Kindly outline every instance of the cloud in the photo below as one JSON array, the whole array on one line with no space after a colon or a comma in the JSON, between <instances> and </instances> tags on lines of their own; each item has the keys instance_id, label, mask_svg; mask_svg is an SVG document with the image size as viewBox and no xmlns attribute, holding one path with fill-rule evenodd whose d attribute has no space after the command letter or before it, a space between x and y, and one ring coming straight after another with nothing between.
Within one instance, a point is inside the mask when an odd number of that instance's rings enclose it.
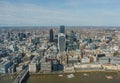
<instances>
[{"instance_id":1,"label":"cloud","mask_svg":"<svg viewBox=\"0 0 120 83\"><path fill-rule=\"evenodd\" d=\"M87 1L97 1L93 3L97 3L99 1L97 0L86 0L86 3L85 2L85 0L81 0L81 2L82 3L77 3L80 2L79 0L67 0L67 2L63 4L67 8L52 8L48 6L44 6L28 3L12 3L5 1L0 1L0 25L27 25L31 26L38 25L36 26L43 25L62 25L60 24L69 25L114 25L118 24L120 25L119 21L120 21L120 14L119 16L120 11L116 9L117 10L112 10L100 9L94 8L94 10L89 10L85 8L84 8L83 4L84 4L89 3ZM72 9L71 6L77 7ZM71 3L71 4L72 5L67 5ZM83 5L80 7L78 6Z\"/></svg>"},{"instance_id":2,"label":"cloud","mask_svg":"<svg viewBox=\"0 0 120 83\"><path fill-rule=\"evenodd\" d=\"M66 0L66 5L70 6L71 7L80 7L91 8L95 8L95 7L99 8L112 7L118 7L120 3L120 0Z\"/></svg>"},{"instance_id":3,"label":"cloud","mask_svg":"<svg viewBox=\"0 0 120 83\"><path fill-rule=\"evenodd\" d=\"M10 3L5 3L4 1L0 7L0 13L1 11L0 16L1 19L0 20L1 25L2 23L11 24L27 24L25 25L34 24L46 24L44 23L48 24L46 23L50 21L48 20L53 20L55 17L59 19L62 19L58 17L64 13L62 13L60 12L55 10L45 9L47 8L42 8L42 7L31 4L30 4L14 5Z\"/></svg>"}]
</instances>

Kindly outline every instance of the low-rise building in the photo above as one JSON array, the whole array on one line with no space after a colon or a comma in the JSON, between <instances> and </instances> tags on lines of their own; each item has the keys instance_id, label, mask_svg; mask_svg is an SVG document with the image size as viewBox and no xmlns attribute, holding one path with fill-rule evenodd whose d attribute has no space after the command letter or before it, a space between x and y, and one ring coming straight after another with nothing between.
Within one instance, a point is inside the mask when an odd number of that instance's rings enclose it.
<instances>
[{"instance_id":1,"label":"low-rise building","mask_svg":"<svg viewBox=\"0 0 120 83\"><path fill-rule=\"evenodd\" d=\"M109 70L116 70L117 72L118 68L116 65L106 64L101 66L104 68L102 69Z\"/></svg>"},{"instance_id":2,"label":"low-rise building","mask_svg":"<svg viewBox=\"0 0 120 83\"><path fill-rule=\"evenodd\" d=\"M48 62L41 62L41 72L46 73L47 73L51 72L52 68L51 67L51 62L50 61Z\"/></svg>"},{"instance_id":3,"label":"low-rise building","mask_svg":"<svg viewBox=\"0 0 120 83\"><path fill-rule=\"evenodd\" d=\"M81 59L81 63L90 63L90 59L88 57L84 57Z\"/></svg>"},{"instance_id":4,"label":"low-rise building","mask_svg":"<svg viewBox=\"0 0 120 83\"><path fill-rule=\"evenodd\" d=\"M64 72L67 73L71 73L75 72L74 67L73 68L72 64L67 64L69 65L64 65Z\"/></svg>"},{"instance_id":5,"label":"low-rise building","mask_svg":"<svg viewBox=\"0 0 120 83\"><path fill-rule=\"evenodd\" d=\"M0 63L0 73L8 73L8 69L11 65L11 62L10 61L7 61Z\"/></svg>"},{"instance_id":6,"label":"low-rise building","mask_svg":"<svg viewBox=\"0 0 120 83\"><path fill-rule=\"evenodd\" d=\"M98 70L102 69L101 64L84 64L76 63L78 64L74 64L75 71L88 70Z\"/></svg>"},{"instance_id":7,"label":"low-rise building","mask_svg":"<svg viewBox=\"0 0 120 83\"><path fill-rule=\"evenodd\" d=\"M29 72L31 73L35 73L37 70L36 62L31 62L29 65Z\"/></svg>"},{"instance_id":8,"label":"low-rise building","mask_svg":"<svg viewBox=\"0 0 120 83\"><path fill-rule=\"evenodd\" d=\"M110 63L110 59L107 57L100 57L99 59L98 57L98 62L101 64L106 64Z\"/></svg>"},{"instance_id":9,"label":"low-rise building","mask_svg":"<svg viewBox=\"0 0 120 83\"><path fill-rule=\"evenodd\" d=\"M110 63L113 64L120 64L120 57L111 57L110 59Z\"/></svg>"}]
</instances>

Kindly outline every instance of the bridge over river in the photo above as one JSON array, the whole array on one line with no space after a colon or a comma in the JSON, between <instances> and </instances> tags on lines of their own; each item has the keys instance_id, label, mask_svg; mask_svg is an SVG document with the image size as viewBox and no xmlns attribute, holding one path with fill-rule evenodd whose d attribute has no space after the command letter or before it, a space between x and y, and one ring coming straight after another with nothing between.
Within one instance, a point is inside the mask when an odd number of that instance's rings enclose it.
<instances>
[{"instance_id":1,"label":"bridge over river","mask_svg":"<svg viewBox=\"0 0 120 83\"><path fill-rule=\"evenodd\" d=\"M28 67L26 68L20 72L13 82L14 83L21 83L26 75L27 75L28 71Z\"/></svg>"}]
</instances>

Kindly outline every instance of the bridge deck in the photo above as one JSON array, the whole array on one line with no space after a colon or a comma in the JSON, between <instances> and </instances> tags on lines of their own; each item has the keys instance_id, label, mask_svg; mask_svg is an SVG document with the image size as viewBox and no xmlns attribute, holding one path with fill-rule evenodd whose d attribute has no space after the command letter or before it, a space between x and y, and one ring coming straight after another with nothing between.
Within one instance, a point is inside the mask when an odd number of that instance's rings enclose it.
<instances>
[{"instance_id":1,"label":"bridge deck","mask_svg":"<svg viewBox=\"0 0 120 83\"><path fill-rule=\"evenodd\" d=\"M18 74L18 75L13 82L14 83L21 83L24 78L27 74L28 72L28 68L27 68L23 70Z\"/></svg>"}]
</instances>

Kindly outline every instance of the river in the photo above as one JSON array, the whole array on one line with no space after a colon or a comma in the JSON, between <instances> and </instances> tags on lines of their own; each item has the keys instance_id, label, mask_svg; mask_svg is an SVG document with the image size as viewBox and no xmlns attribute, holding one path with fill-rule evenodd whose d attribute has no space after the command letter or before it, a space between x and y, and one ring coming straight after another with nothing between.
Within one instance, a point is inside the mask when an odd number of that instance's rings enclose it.
<instances>
[{"instance_id":1,"label":"river","mask_svg":"<svg viewBox=\"0 0 120 83\"><path fill-rule=\"evenodd\" d=\"M15 74L14 76L12 75L7 75L3 76L4 75L0 76L0 83L12 83L15 77Z\"/></svg>"},{"instance_id":2,"label":"river","mask_svg":"<svg viewBox=\"0 0 120 83\"><path fill-rule=\"evenodd\" d=\"M22 83L120 83L120 72L89 72L85 73L81 72L82 73L74 73L74 76L76 77L71 78L67 78L67 75L69 74L61 74L64 76L62 77L57 76L60 74L46 75L32 75L28 76L28 78ZM5 77L0 77L0 83L12 83L13 79L13 78L10 77L12 76L3 76ZM107 76L111 76L112 78L113 79L109 79L105 77Z\"/></svg>"}]
</instances>

